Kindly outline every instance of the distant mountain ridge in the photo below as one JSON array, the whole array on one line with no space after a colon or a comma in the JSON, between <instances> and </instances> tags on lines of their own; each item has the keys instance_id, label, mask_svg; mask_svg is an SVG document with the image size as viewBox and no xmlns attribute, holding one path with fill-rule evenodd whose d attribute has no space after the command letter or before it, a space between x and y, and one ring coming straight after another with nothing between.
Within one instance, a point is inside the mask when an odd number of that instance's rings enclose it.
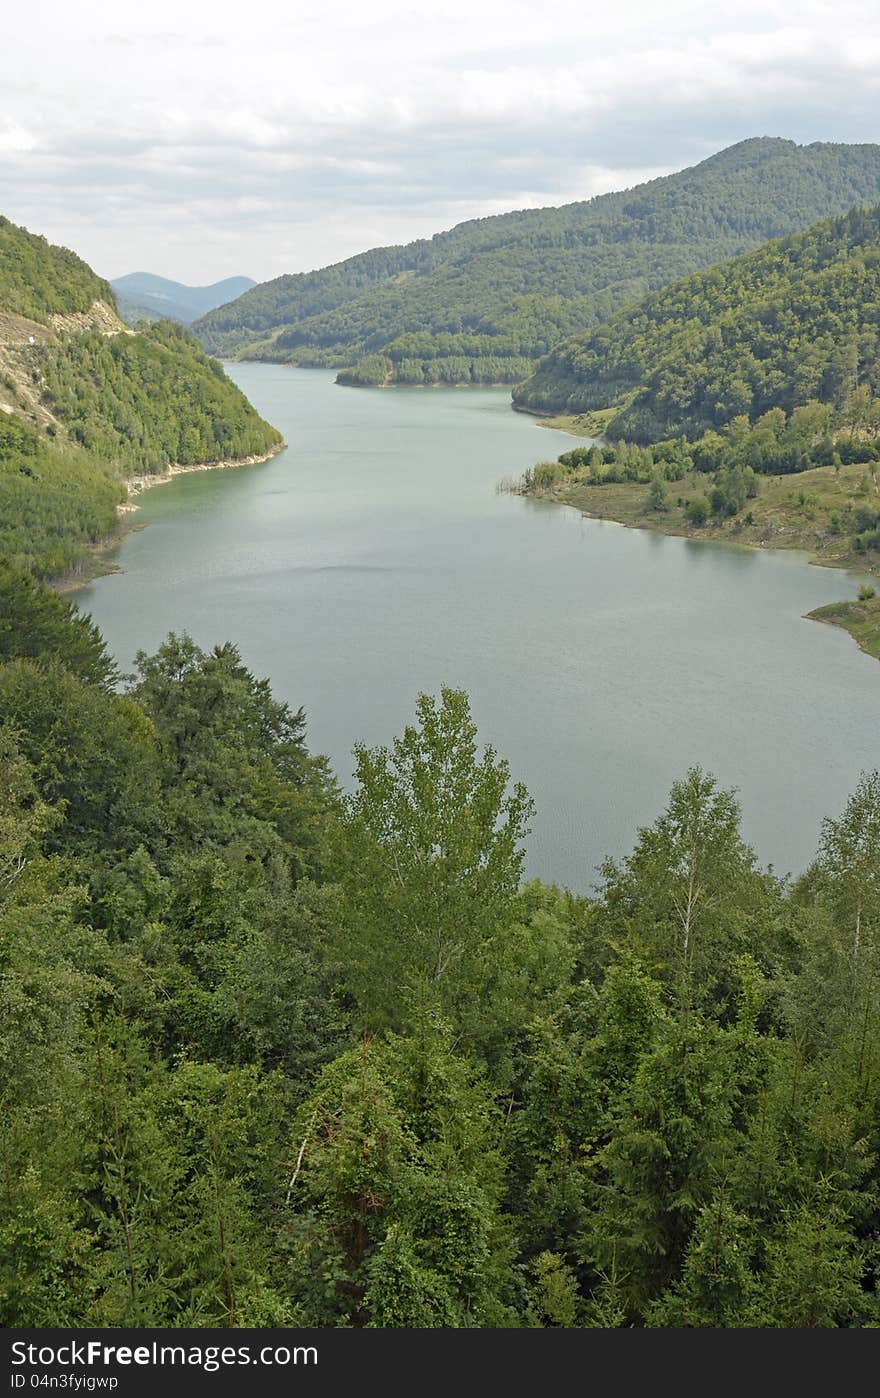
<instances>
[{"instance_id":1,"label":"distant mountain ridge","mask_svg":"<svg viewBox=\"0 0 880 1398\"><path fill-rule=\"evenodd\" d=\"M118 298L121 312L126 320L169 318L188 324L212 310L236 299L258 284L253 279L245 276L233 276L210 285L190 286L148 272L136 272L112 280L111 284Z\"/></svg>"},{"instance_id":2,"label":"distant mountain ridge","mask_svg":"<svg viewBox=\"0 0 880 1398\"><path fill-rule=\"evenodd\" d=\"M402 246L374 249L318 271L284 276L256 286L234 302L206 313L192 327L208 350L225 356L339 368L341 383L521 382L538 360L562 340L590 329L617 311L681 277L751 249L772 238L802 231L815 221L880 201L880 145L798 144L787 140L763 137L740 142L693 167L631 189L560 207L521 211L463 223L446 232Z\"/></svg>"}]
</instances>

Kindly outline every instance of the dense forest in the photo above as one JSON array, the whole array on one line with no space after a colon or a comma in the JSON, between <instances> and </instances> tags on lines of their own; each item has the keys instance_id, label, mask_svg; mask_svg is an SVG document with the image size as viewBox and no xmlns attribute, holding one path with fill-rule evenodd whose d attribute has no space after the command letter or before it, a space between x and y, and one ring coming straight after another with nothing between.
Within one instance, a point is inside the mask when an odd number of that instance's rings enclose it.
<instances>
[{"instance_id":1,"label":"dense forest","mask_svg":"<svg viewBox=\"0 0 880 1398\"><path fill-rule=\"evenodd\" d=\"M880 199L880 147L821 144L801 147L790 141L764 138L742 142L688 170L628 190L561 207L522 211L463 223L447 232L403 246L376 249L319 271L276 278L196 322L195 330L211 353L338 368L343 383L517 382L526 376L531 363L564 338L581 332L675 279L826 217Z\"/></svg>"},{"instance_id":2,"label":"dense forest","mask_svg":"<svg viewBox=\"0 0 880 1398\"><path fill-rule=\"evenodd\" d=\"M280 435L257 414L244 396L190 334L171 322L159 322L133 334L117 319L111 290L74 255L0 219L0 555L27 564L46 577L86 567L92 556L90 548L117 524L117 506L126 498L125 478L135 472L158 473L174 462L182 465L266 454L280 443ZM49 316L81 316L81 320L49 327Z\"/></svg>"},{"instance_id":3,"label":"dense forest","mask_svg":"<svg viewBox=\"0 0 880 1398\"><path fill-rule=\"evenodd\" d=\"M136 469L155 473L173 462L187 464L262 453L281 439L255 412L239 388L229 380L218 362L209 358L188 332L172 321L161 321L134 335L103 336L95 333L68 337L38 354L38 367L44 404L65 426L70 439L94 456L117 463L126 473Z\"/></svg>"},{"instance_id":4,"label":"dense forest","mask_svg":"<svg viewBox=\"0 0 880 1398\"><path fill-rule=\"evenodd\" d=\"M107 282L99 278L86 263L68 249L49 244L45 238L30 233L0 215L0 311L18 315L43 324L51 314L87 313L96 300L113 304L113 293Z\"/></svg>"},{"instance_id":5,"label":"dense forest","mask_svg":"<svg viewBox=\"0 0 880 1398\"><path fill-rule=\"evenodd\" d=\"M880 207L852 212L680 281L611 319L588 336L557 347L514 394L516 404L532 409L578 412L599 407L619 406L607 430L614 436L645 443L682 434L692 439L777 410L790 416L810 402L829 405L845 425L880 393ZM795 464L768 469L799 469Z\"/></svg>"},{"instance_id":6,"label":"dense forest","mask_svg":"<svg viewBox=\"0 0 880 1398\"><path fill-rule=\"evenodd\" d=\"M741 837L737 800L700 769L685 773L627 858L604 863L592 898L520 879L532 802L495 751L481 748L463 692L420 697L413 722L389 749L356 748L357 788L343 797L325 763L307 751L303 714L277 701L228 643L204 652L184 635L172 636L122 684L94 625L26 571L0 564L0 577L0 1319L5 1326L707 1327L877 1327L880 1248L880 774L865 774L847 805L818 829L816 861L792 884L761 868Z\"/></svg>"},{"instance_id":7,"label":"dense forest","mask_svg":"<svg viewBox=\"0 0 880 1398\"><path fill-rule=\"evenodd\" d=\"M91 459L84 451L58 447L42 439L36 431L12 417L0 416L0 556L31 566L40 576L55 577L77 568L87 557L87 541L95 541L109 534L118 522L117 508L126 499L126 486L105 463Z\"/></svg>"}]
</instances>

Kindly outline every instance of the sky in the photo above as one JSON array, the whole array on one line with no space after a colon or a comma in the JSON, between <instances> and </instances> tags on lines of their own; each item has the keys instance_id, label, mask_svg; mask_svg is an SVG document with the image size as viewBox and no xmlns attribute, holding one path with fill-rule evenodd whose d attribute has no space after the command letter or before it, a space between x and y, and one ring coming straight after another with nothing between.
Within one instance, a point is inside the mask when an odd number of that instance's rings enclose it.
<instances>
[{"instance_id":1,"label":"sky","mask_svg":"<svg viewBox=\"0 0 880 1398\"><path fill-rule=\"evenodd\" d=\"M717 9L700 0L528 0L424 0L418 4L392 0L237 0L41 1L8 8L3 21L0 91L0 213L75 250L106 277L144 270L198 285L241 273L259 280L325 265L370 247L428 236L467 218L582 199L678 170L749 136L776 135L799 141L880 141L880 23L875 0L732 0Z\"/></svg>"}]
</instances>

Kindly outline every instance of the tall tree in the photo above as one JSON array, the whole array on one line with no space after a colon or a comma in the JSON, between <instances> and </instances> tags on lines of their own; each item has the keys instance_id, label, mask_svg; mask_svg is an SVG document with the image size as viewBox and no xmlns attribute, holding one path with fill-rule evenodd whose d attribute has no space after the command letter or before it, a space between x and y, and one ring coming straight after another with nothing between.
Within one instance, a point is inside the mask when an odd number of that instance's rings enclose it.
<instances>
[{"instance_id":1,"label":"tall tree","mask_svg":"<svg viewBox=\"0 0 880 1398\"><path fill-rule=\"evenodd\" d=\"M469 1021L504 957L506 928L515 921L525 833L533 805L522 784L509 788L509 767L489 746L478 756L476 730L465 693L444 688L439 701L423 693L417 700L418 725L407 727L391 748L355 748L358 788L347 804L339 855L339 869L345 903L338 953L367 1025L400 1027L418 1007L437 1006L461 1028Z\"/></svg>"}]
</instances>

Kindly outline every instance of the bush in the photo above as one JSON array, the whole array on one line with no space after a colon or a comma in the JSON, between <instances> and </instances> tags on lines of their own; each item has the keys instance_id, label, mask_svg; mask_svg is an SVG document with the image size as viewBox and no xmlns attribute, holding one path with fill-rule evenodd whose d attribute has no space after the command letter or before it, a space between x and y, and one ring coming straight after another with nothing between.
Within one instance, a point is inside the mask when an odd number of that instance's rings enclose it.
<instances>
[{"instance_id":1,"label":"bush","mask_svg":"<svg viewBox=\"0 0 880 1398\"><path fill-rule=\"evenodd\" d=\"M710 512L709 501L703 496L695 496L689 502L686 508L686 517L689 523L701 528L707 522Z\"/></svg>"}]
</instances>

